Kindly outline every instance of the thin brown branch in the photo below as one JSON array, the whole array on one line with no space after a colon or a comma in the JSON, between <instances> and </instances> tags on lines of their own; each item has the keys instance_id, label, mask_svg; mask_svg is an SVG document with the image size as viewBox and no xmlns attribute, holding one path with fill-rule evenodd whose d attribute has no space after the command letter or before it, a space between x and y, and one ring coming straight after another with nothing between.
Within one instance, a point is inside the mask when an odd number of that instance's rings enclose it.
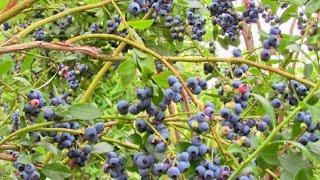
<instances>
[{"instance_id":1,"label":"thin brown branch","mask_svg":"<svg viewBox=\"0 0 320 180\"><path fill-rule=\"evenodd\" d=\"M29 7L38 0L23 0L25 1L21 1L19 4L15 5L16 2L12 2L11 4L8 4L10 9L5 9L0 15L0 24L1 24L7 20L15 16L20 12L25 9Z\"/></svg>"},{"instance_id":2,"label":"thin brown branch","mask_svg":"<svg viewBox=\"0 0 320 180\"><path fill-rule=\"evenodd\" d=\"M6 53L22 51L30 49L37 48L53 50L59 50L64 51L77 53L81 53L97 59L104 60L112 61L121 60L122 58L123 57L113 56L108 56L102 53L100 49L98 48L87 46L71 45L73 44L64 43L58 42L60 43L51 43L39 41L34 41L36 42L30 42L18 44L2 47L0 47L0 55Z\"/></svg>"}]
</instances>

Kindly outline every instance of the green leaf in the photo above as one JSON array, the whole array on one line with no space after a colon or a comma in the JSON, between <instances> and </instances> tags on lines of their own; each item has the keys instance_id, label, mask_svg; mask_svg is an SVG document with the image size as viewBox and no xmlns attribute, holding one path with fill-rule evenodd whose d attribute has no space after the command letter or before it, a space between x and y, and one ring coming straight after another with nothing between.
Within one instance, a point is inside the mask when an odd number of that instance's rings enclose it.
<instances>
[{"instance_id":1,"label":"green leaf","mask_svg":"<svg viewBox=\"0 0 320 180\"><path fill-rule=\"evenodd\" d=\"M31 66L34 58L34 54L33 53L31 54L27 54L21 66L21 71L24 72L26 70L31 69ZM33 50L32 52L34 52Z\"/></svg>"},{"instance_id":2,"label":"green leaf","mask_svg":"<svg viewBox=\"0 0 320 180\"><path fill-rule=\"evenodd\" d=\"M74 104L76 105L71 105L68 110L68 114L74 119L83 120L92 120L100 117L101 115L101 113L99 109L91 104Z\"/></svg>"},{"instance_id":3,"label":"green leaf","mask_svg":"<svg viewBox=\"0 0 320 180\"><path fill-rule=\"evenodd\" d=\"M129 26L130 26L135 29L138 29L143 30L148 28L152 25L154 21L152 19L150 20L143 20L131 21L127 22Z\"/></svg>"},{"instance_id":4,"label":"green leaf","mask_svg":"<svg viewBox=\"0 0 320 180\"><path fill-rule=\"evenodd\" d=\"M55 155L59 154L58 153L58 151L57 147L52 144L53 143L40 142L39 145L40 145L46 149L47 151L51 152Z\"/></svg>"},{"instance_id":5,"label":"green leaf","mask_svg":"<svg viewBox=\"0 0 320 180\"><path fill-rule=\"evenodd\" d=\"M13 62L11 60L7 60L5 61L0 63L0 75L6 74L7 73L11 70L13 66Z\"/></svg>"},{"instance_id":6,"label":"green leaf","mask_svg":"<svg viewBox=\"0 0 320 180\"><path fill-rule=\"evenodd\" d=\"M260 155L263 160L268 164L273 166L277 166L279 164L278 155L277 153L279 149L279 143L274 143L269 145L261 151Z\"/></svg>"},{"instance_id":7,"label":"green leaf","mask_svg":"<svg viewBox=\"0 0 320 180\"><path fill-rule=\"evenodd\" d=\"M106 142L103 142L96 144L93 146L92 153L100 154L103 153L109 152L114 150L114 146Z\"/></svg>"},{"instance_id":8,"label":"green leaf","mask_svg":"<svg viewBox=\"0 0 320 180\"><path fill-rule=\"evenodd\" d=\"M32 163L31 157L27 156L29 155L23 154L19 154L18 160L17 161L24 164L28 164Z\"/></svg>"},{"instance_id":9,"label":"green leaf","mask_svg":"<svg viewBox=\"0 0 320 180\"><path fill-rule=\"evenodd\" d=\"M136 75L136 64L133 58L131 57L127 58L126 59L123 63L121 63L117 70L117 72L119 75L121 79L122 84L125 85L126 85L132 82L134 79Z\"/></svg>"},{"instance_id":10,"label":"green leaf","mask_svg":"<svg viewBox=\"0 0 320 180\"><path fill-rule=\"evenodd\" d=\"M304 11L308 14L311 14L316 12L316 11L320 9L320 1L318 0L310 0L306 5L306 11Z\"/></svg>"},{"instance_id":11,"label":"green leaf","mask_svg":"<svg viewBox=\"0 0 320 180\"><path fill-rule=\"evenodd\" d=\"M261 3L264 5L268 5L271 9L273 13L277 13L276 12L278 8L278 4L277 1L273 0L261 0Z\"/></svg>"},{"instance_id":12,"label":"green leaf","mask_svg":"<svg viewBox=\"0 0 320 180\"><path fill-rule=\"evenodd\" d=\"M307 103L310 105L314 105L319 101L320 97L320 90L319 90L316 92L315 93L310 99Z\"/></svg>"},{"instance_id":13,"label":"green leaf","mask_svg":"<svg viewBox=\"0 0 320 180\"><path fill-rule=\"evenodd\" d=\"M281 16L281 22L284 23L288 21L292 16L293 18L296 13L297 7L298 6L292 5L290 7L285 10Z\"/></svg>"},{"instance_id":14,"label":"green leaf","mask_svg":"<svg viewBox=\"0 0 320 180\"><path fill-rule=\"evenodd\" d=\"M305 77L309 78L312 73L313 69L313 65L311 64L305 64L303 73Z\"/></svg>"},{"instance_id":15,"label":"green leaf","mask_svg":"<svg viewBox=\"0 0 320 180\"><path fill-rule=\"evenodd\" d=\"M69 177L71 175L70 171L67 166L64 165L60 163L51 163L53 164L48 164L44 166L41 170L41 172L47 177L56 180L62 180Z\"/></svg>"},{"instance_id":16,"label":"green leaf","mask_svg":"<svg viewBox=\"0 0 320 180\"><path fill-rule=\"evenodd\" d=\"M308 161L303 159L302 155L297 153L287 153L289 154L284 154L280 156L279 157L280 165L283 169L287 171L291 174L295 176L295 175L299 173L300 170L309 168L310 165L309 165Z\"/></svg>"},{"instance_id":17,"label":"green leaf","mask_svg":"<svg viewBox=\"0 0 320 180\"><path fill-rule=\"evenodd\" d=\"M274 109L268 100L262 96L261 96L257 94L252 94L260 103L263 107L263 110L264 108L266 114L269 116L273 126L274 128L276 124L276 121Z\"/></svg>"},{"instance_id":18,"label":"green leaf","mask_svg":"<svg viewBox=\"0 0 320 180\"><path fill-rule=\"evenodd\" d=\"M169 75L170 76L172 73L169 71L164 71L160 73L153 76L152 77L152 78L157 84L159 86L162 88L168 87L167 79Z\"/></svg>"},{"instance_id":19,"label":"green leaf","mask_svg":"<svg viewBox=\"0 0 320 180\"><path fill-rule=\"evenodd\" d=\"M131 134L130 136L126 137L126 140L134 144L140 145L141 143L142 145L142 138L137 134Z\"/></svg>"}]
</instances>

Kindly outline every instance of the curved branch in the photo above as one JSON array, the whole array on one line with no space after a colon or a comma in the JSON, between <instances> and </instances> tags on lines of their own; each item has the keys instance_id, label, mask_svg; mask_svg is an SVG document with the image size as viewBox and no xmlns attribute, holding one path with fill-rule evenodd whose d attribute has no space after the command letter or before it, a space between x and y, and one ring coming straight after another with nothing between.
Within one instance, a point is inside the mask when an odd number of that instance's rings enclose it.
<instances>
[{"instance_id":1,"label":"curved branch","mask_svg":"<svg viewBox=\"0 0 320 180\"><path fill-rule=\"evenodd\" d=\"M203 105L191 92L183 78L182 78L180 74L166 59L157 53L150 49L142 45L130 40L115 35L109 34L86 34L88 35L84 35L78 36L67 41L68 42L72 43L73 42L90 38L102 38L116 40L124 42L154 57L161 61L179 80L181 83L183 87L191 98L194 103L196 104L199 109L203 109Z\"/></svg>"},{"instance_id":2,"label":"curved branch","mask_svg":"<svg viewBox=\"0 0 320 180\"><path fill-rule=\"evenodd\" d=\"M0 24L1 24L7 20L15 16L21 11L29 7L37 1L39 0L25 0L23 1L22 1L18 4L13 6L11 9L7 10L0 14Z\"/></svg>"},{"instance_id":3,"label":"curved branch","mask_svg":"<svg viewBox=\"0 0 320 180\"><path fill-rule=\"evenodd\" d=\"M18 44L2 47L0 47L0 55L3 54L8 53L21 51L36 48L40 48L44 49L57 50L72 52L81 53L97 59L110 61L114 61L123 59L122 57L112 56L108 56L102 53L100 49L98 48L87 46L80 46L64 43L51 43L40 41L36 41L34 42L30 42Z\"/></svg>"},{"instance_id":4,"label":"curved branch","mask_svg":"<svg viewBox=\"0 0 320 180\"><path fill-rule=\"evenodd\" d=\"M101 2L87 5L69 9L60 13L53 15L49 17L33 23L25 29L21 31L20 32L1 44L0 46L5 46L10 45L16 43L23 37L27 35L36 29L42 26L47 23L52 22L58 19L66 16L72 14L90 9L92 9L106 5L112 2L110 1L112 0L106 0ZM118 1L116 0L115 0L113 1Z\"/></svg>"},{"instance_id":5,"label":"curved branch","mask_svg":"<svg viewBox=\"0 0 320 180\"><path fill-rule=\"evenodd\" d=\"M263 64L239 58L230 58L214 57L210 57L192 56L188 56L184 57L163 57L166 59L170 61L179 62L225 62L233 64L245 64L265 70L276 73L285 77L290 78L288 79L293 79L311 87L315 87L316 84L315 83L302 78L300 78L294 75L282 70L278 68L276 68Z\"/></svg>"}]
</instances>

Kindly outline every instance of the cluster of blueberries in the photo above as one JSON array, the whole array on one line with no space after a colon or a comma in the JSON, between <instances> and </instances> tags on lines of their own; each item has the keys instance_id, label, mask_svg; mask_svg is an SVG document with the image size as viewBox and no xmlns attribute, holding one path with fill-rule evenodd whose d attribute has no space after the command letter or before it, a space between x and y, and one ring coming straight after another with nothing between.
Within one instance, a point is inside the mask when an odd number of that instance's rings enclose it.
<instances>
[{"instance_id":1,"label":"cluster of blueberries","mask_svg":"<svg viewBox=\"0 0 320 180\"><path fill-rule=\"evenodd\" d=\"M93 32L93 34L101 32L102 26L102 25L96 23L92 23L90 26L90 30L92 34Z\"/></svg>"},{"instance_id":2,"label":"cluster of blueberries","mask_svg":"<svg viewBox=\"0 0 320 180\"><path fill-rule=\"evenodd\" d=\"M279 45L280 44L279 40L281 33L281 29L280 31L279 27L272 27L270 30L269 34L269 38L263 42L263 48L260 55L261 59L261 60L266 61L270 59L271 53L271 49L276 49Z\"/></svg>"},{"instance_id":3,"label":"cluster of blueberries","mask_svg":"<svg viewBox=\"0 0 320 180\"><path fill-rule=\"evenodd\" d=\"M117 30L119 26L121 23L121 17L118 15L114 15L112 19L107 21L107 33L110 34L116 34L116 35L118 34L123 37L125 37L127 35L127 31L126 29L122 30L119 33Z\"/></svg>"},{"instance_id":4,"label":"cluster of blueberries","mask_svg":"<svg viewBox=\"0 0 320 180\"><path fill-rule=\"evenodd\" d=\"M198 160L203 157L205 156L205 154L209 153L209 149L207 145L203 144L201 138L198 136L193 136L191 140L191 145L189 146L188 147L186 152L188 153L189 157L190 160L194 161Z\"/></svg>"},{"instance_id":5,"label":"cluster of blueberries","mask_svg":"<svg viewBox=\"0 0 320 180\"><path fill-rule=\"evenodd\" d=\"M270 7L266 6L267 7L262 8L260 12L261 14L262 12L262 17L265 21L267 23L273 23L273 22L277 24L280 23L281 20L279 16L275 15L272 11Z\"/></svg>"},{"instance_id":6,"label":"cluster of blueberries","mask_svg":"<svg viewBox=\"0 0 320 180\"><path fill-rule=\"evenodd\" d=\"M165 22L164 24L165 28L171 28L171 36L173 39L183 41L184 38L185 28L182 22L180 17L179 16L171 17L173 16L168 16L165 18Z\"/></svg>"},{"instance_id":7,"label":"cluster of blueberries","mask_svg":"<svg viewBox=\"0 0 320 180\"><path fill-rule=\"evenodd\" d=\"M57 115L52 107L46 107L45 109L44 107L43 114L44 118L49 121L60 121L61 119L61 117ZM65 93L60 96L52 97L50 100L50 105L54 107L56 107L60 105L66 105L67 103L67 99L69 96L69 94L67 93Z\"/></svg>"},{"instance_id":8,"label":"cluster of blueberries","mask_svg":"<svg viewBox=\"0 0 320 180\"><path fill-rule=\"evenodd\" d=\"M243 13L243 17L246 22L249 23L257 23L259 19L259 12L263 11L262 10L262 8L256 6L254 0L250 0L246 2L246 9Z\"/></svg>"},{"instance_id":9,"label":"cluster of blueberries","mask_svg":"<svg viewBox=\"0 0 320 180\"><path fill-rule=\"evenodd\" d=\"M311 112L307 111L306 112L302 111L301 111L297 113L296 117L296 121L303 123L302 127L305 126L305 129L306 131L297 141L303 145L307 145L309 141L310 142L317 142L319 139L318 135L316 134L316 130L320 131L320 123L316 123L312 122L312 116Z\"/></svg>"},{"instance_id":10,"label":"cluster of blueberries","mask_svg":"<svg viewBox=\"0 0 320 180\"><path fill-rule=\"evenodd\" d=\"M27 119L31 122L35 122L36 120L36 118L39 114L42 107L45 106L46 102L42 95L42 93L38 90L31 90L27 96L29 100L29 102L25 105L23 110Z\"/></svg>"},{"instance_id":11,"label":"cluster of blueberries","mask_svg":"<svg viewBox=\"0 0 320 180\"><path fill-rule=\"evenodd\" d=\"M165 140L168 140L169 138L169 132L165 125L162 123L155 125L156 130L160 133L159 135L154 132L153 131L146 122L145 120L141 119L137 119L135 123L135 125L138 131L142 133L145 132L149 133L148 134L147 142L152 145L157 153L163 153L166 151L167 147Z\"/></svg>"},{"instance_id":12,"label":"cluster of blueberries","mask_svg":"<svg viewBox=\"0 0 320 180\"><path fill-rule=\"evenodd\" d=\"M151 16L155 19L159 16L163 17L167 15L172 9L173 4L173 0L160 0L162 1L156 0L134 0L129 4L128 9L128 11L132 14L136 16L140 14L145 14L151 7L154 11L153 15Z\"/></svg>"},{"instance_id":13,"label":"cluster of blueberries","mask_svg":"<svg viewBox=\"0 0 320 180\"><path fill-rule=\"evenodd\" d=\"M12 125L11 130L12 132L18 130L20 126L20 117L19 112L14 112L11 117L12 121Z\"/></svg>"},{"instance_id":14,"label":"cluster of blueberries","mask_svg":"<svg viewBox=\"0 0 320 180\"><path fill-rule=\"evenodd\" d=\"M187 12L187 18L188 24L192 26L192 39L195 40L202 41L203 39L203 35L207 32L204 30L204 26L206 22L206 20L198 14L196 14L195 9L189 9Z\"/></svg>"},{"instance_id":15,"label":"cluster of blueberries","mask_svg":"<svg viewBox=\"0 0 320 180\"><path fill-rule=\"evenodd\" d=\"M187 79L187 85L189 89L190 89L193 94L198 95L200 94L202 90L207 90L208 87L207 82L206 80L202 79L201 79L197 77L198 78L191 78Z\"/></svg>"},{"instance_id":16,"label":"cluster of blueberries","mask_svg":"<svg viewBox=\"0 0 320 180\"><path fill-rule=\"evenodd\" d=\"M247 72L249 68L248 65L244 64L240 64L242 65L236 65L232 67L233 71L233 75L238 78L242 77L243 74ZM238 48L234 48L232 52L233 56L236 57L236 58L241 57L241 50Z\"/></svg>"},{"instance_id":17,"label":"cluster of blueberries","mask_svg":"<svg viewBox=\"0 0 320 180\"><path fill-rule=\"evenodd\" d=\"M98 142L99 138L101 134L104 130L104 124L101 122L96 123L95 125L87 127L85 130L85 136L86 140L88 140L90 142Z\"/></svg>"},{"instance_id":18,"label":"cluster of blueberries","mask_svg":"<svg viewBox=\"0 0 320 180\"><path fill-rule=\"evenodd\" d=\"M108 152L107 155L107 159L103 167L104 171L105 172L109 174L110 174L111 177L118 180L127 180L128 178L128 176L125 170L125 166L124 168L125 162L125 157L123 156L118 156L116 152Z\"/></svg>"},{"instance_id":19,"label":"cluster of blueberries","mask_svg":"<svg viewBox=\"0 0 320 180\"><path fill-rule=\"evenodd\" d=\"M304 13L302 12L300 12L298 18L297 22L297 26L300 31L300 33L302 36L305 32L307 25L307 20Z\"/></svg>"},{"instance_id":20,"label":"cluster of blueberries","mask_svg":"<svg viewBox=\"0 0 320 180\"><path fill-rule=\"evenodd\" d=\"M72 159L71 160L70 163L71 167L77 167L75 166L84 167L86 162L89 158L89 155L91 151L91 146L89 145L84 145L84 146L81 150L79 149L70 149L67 154L68 158Z\"/></svg>"},{"instance_id":21,"label":"cluster of blueberries","mask_svg":"<svg viewBox=\"0 0 320 180\"><path fill-rule=\"evenodd\" d=\"M164 66L162 62L160 61L155 61L155 65L157 73L161 73L164 69Z\"/></svg>"},{"instance_id":22,"label":"cluster of blueberries","mask_svg":"<svg viewBox=\"0 0 320 180\"><path fill-rule=\"evenodd\" d=\"M14 167L18 170L19 174L20 177L24 180L39 180L40 178L40 174L36 169L36 167L32 164L25 164L15 161L14 163Z\"/></svg>"},{"instance_id":23,"label":"cluster of blueberries","mask_svg":"<svg viewBox=\"0 0 320 180\"><path fill-rule=\"evenodd\" d=\"M46 37L45 32L46 31L42 28L39 28L39 29L35 31L34 37L36 41L44 41Z\"/></svg>"},{"instance_id":24,"label":"cluster of blueberries","mask_svg":"<svg viewBox=\"0 0 320 180\"><path fill-rule=\"evenodd\" d=\"M59 133L55 132L49 132L47 135L51 137L53 137L53 141L56 143L58 143L58 147L62 148L60 149L71 148L73 144L78 137L78 135L73 135L67 132L63 132ZM79 129L79 124L76 122L68 122L64 123L56 124L52 127L55 128L60 128L71 129L75 130Z\"/></svg>"},{"instance_id":25,"label":"cluster of blueberries","mask_svg":"<svg viewBox=\"0 0 320 180\"><path fill-rule=\"evenodd\" d=\"M211 120L213 119L214 111L214 106L211 102L207 102L209 103L206 103L205 108L203 112L199 112L195 115L189 118L188 123L189 127L195 131L196 132L201 133L208 132L210 127L209 126L209 120Z\"/></svg>"},{"instance_id":26,"label":"cluster of blueberries","mask_svg":"<svg viewBox=\"0 0 320 180\"><path fill-rule=\"evenodd\" d=\"M54 23L59 26L60 30L60 33L64 33L66 29L70 27L73 21L73 17L72 15L68 15L66 18L59 21L55 22Z\"/></svg>"},{"instance_id":27,"label":"cluster of blueberries","mask_svg":"<svg viewBox=\"0 0 320 180\"><path fill-rule=\"evenodd\" d=\"M59 67L59 75L65 79L68 83L71 90L76 90L79 86L79 80L77 79L77 75L82 73L86 71L87 71L88 67L86 66L88 65L82 64L77 63L73 68L74 69L69 69L69 66L68 66L64 64L60 64Z\"/></svg>"},{"instance_id":28,"label":"cluster of blueberries","mask_svg":"<svg viewBox=\"0 0 320 180\"><path fill-rule=\"evenodd\" d=\"M232 40L234 40L238 39L239 33L239 32L242 28L243 27L239 25L242 20L242 16L238 14L234 11L234 7L231 0L219 1L221 0L212 0L212 4L208 6L208 8L213 18L212 21L213 25L217 24L221 27L223 31L223 35L225 35Z\"/></svg>"},{"instance_id":29,"label":"cluster of blueberries","mask_svg":"<svg viewBox=\"0 0 320 180\"><path fill-rule=\"evenodd\" d=\"M290 105L294 106L298 104L298 99L303 99L307 94L309 90L309 88L302 84L294 80L290 80L289 83L282 82L278 82L273 84L272 87L273 90L276 91L276 97L274 97L271 101L272 106L276 108L280 108L283 102L281 99L286 100L287 100Z\"/></svg>"}]
</instances>

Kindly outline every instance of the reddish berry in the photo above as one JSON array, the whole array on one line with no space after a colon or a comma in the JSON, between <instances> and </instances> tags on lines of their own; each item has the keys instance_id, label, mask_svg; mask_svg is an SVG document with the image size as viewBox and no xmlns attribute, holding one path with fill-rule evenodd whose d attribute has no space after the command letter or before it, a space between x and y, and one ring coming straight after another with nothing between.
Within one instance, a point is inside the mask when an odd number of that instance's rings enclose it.
<instances>
[{"instance_id":1,"label":"reddish berry","mask_svg":"<svg viewBox=\"0 0 320 180\"><path fill-rule=\"evenodd\" d=\"M249 87L247 85L243 84L241 84L238 89L240 93L244 94L245 93L249 91Z\"/></svg>"},{"instance_id":2,"label":"reddish berry","mask_svg":"<svg viewBox=\"0 0 320 180\"><path fill-rule=\"evenodd\" d=\"M31 106L36 107L38 107L40 105L40 101L37 99L32 99L30 102Z\"/></svg>"}]
</instances>

